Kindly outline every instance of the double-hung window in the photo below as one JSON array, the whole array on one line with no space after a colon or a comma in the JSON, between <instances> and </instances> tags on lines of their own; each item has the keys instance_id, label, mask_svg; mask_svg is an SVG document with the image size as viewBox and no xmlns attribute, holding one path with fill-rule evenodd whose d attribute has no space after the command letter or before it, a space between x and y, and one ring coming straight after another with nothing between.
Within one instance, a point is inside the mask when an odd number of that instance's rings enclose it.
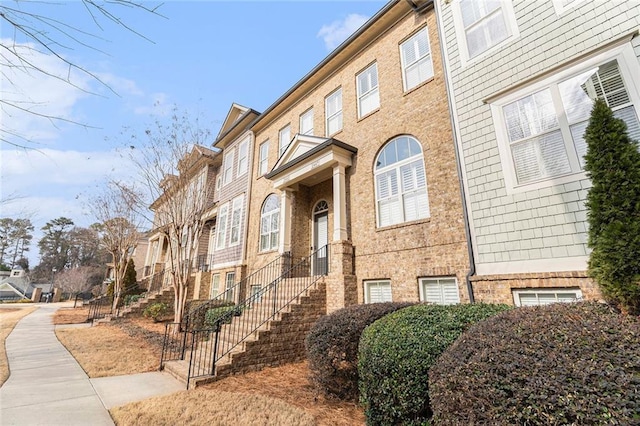
<instances>
[{"instance_id":1,"label":"double-hung window","mask_svg":"<svg viewBox=\"0 0 640 426\"><path fill-rule=\"evenodd\" d=\"M459 292L456 277L444 277L442 278L420 278L419 281L420 300L424 302L442 305L448 305L460 303Z\"/></svg>"},{"instance_id":2,"label":"double-hung window","mask_svg":"<svg viewBox=\"0 0 640 426\"><path fill-rule=\"evenodd\" d=\"M231 222L230 233L230 240L229 245L233 246L238 244L240 240L241 218L242 215L243 201L244 196L242 195L235 198L232 202Z\"/></svg>"},{"instance_id":3,"label":"double-hung window","mask_svg":"<svg viewBox=\"0 0 640 426\"><path fill-rule=\"evenodd\" d=\"M225 290L225 294L224 299L228 301L235 301L235 290L234 292L235 286L235 272L227 272L226 277Z\"/></svg>"},{"instance_id":4,"label":"double-hung window","mask_svg":"<svg viewBox=\"0 0 640 426\"><path fill-rule=\"evenodd\" d=\"M309 109L300 116L300 125L299 129L300 129L299 133L303 135L313 135L314 131L314 116L313 109Z\"/></svg>"},{"instance_id":5,"label":"double-hung window","mask_svg":"<svg viewBox=\"0 0 640 426\"><path fill-rule=\"evenodd\" d=\"M214 298L218 295L219 291L220 281L220 274L214 274L212 277L212 281L210 289L210 299Z\"/></svg>"},{"instance_id":6,"label":"double-hung window","mask_svg":"<svg viewBox=\"0 0 640 426\"><path fill-rule=\"evenodd\" d=\"M343 129L342 106L342 89L340 87L325 98L325 106L326 128L326 136L330 136L338 132Z\"/></svg>"},{"instance_id":7,"label":"double-hung window","mask_svg":"<svg viewBox=\"0 0 640 426\"><path fill-rule=\"evenodd\" d=\"M291 140L291 128L289 124L282 128L279 132L279 148L278 155L280 158L284 152L289 144Z\"/></svg>"},{"instance_id":8,"label":"double-hung window","mask_svg":"<svg viewBox=\"0 0 640 426\"><path fill-rule=\"evenodd\" d=\"M390 280L373 280L369 281L364 281L365 303L375 303L390 302L392 301L391 282Z\"/></svg>"},{"instance_id":9,"label":"double-hung window","mask_svg":"<svg viewBox=\"0 0 640 426\"><path fill-rule=\"evenodd\" d=\"M568 303L577 301L583 298L580 289L515 289L513 293L514 302L516 306L531 306L546 305L554 303Z\"/></svg>"},{"instance_id":10,"label":"double-hung window","mask_svg":"<svg viewBox=\"0 0 640 426\"><path fill-rule=\"evenodd\" d=\"M463 62L479 56L494 47L511 38L519 36L512 0L459 0L452 5L460 49Z\"/></svg>"},{"instance_id":11,"label":"double-hung window","mask_svg":"<svg viewBox=\"0 0 640 426\"><path fill-rule=\"evenodd\" d=\"M265 141L260 145L259 152L259 158L258 175L261 176L267 173L268 169L268 159L269 141Z\"/></svg>"},{"instance_id":12,"label":"double-hung window","mask_svg":"<svg viewBox=\"0 0 640 426\"><path fill-rule=\"evenodd\" d=\"M260 235L260 251L266 251L278 249L279 237L280 202L278 196L271 194L266 199L263 204L261 212Z\"/></svg>"},{"instance_id":13,"label":"double-hung window","mask_svg":"<svg viewBox=\"0 0 640 426\"><path fill-rule=\"evenodd\" d=\"M235 150L232 149L224 155L223 160L223 180L222 184L225 185L231 182L232 178L234 158L234 154Z\"/></svg>"},{"instance_id":14,"label":"double-hung window","mask_svg":"<svg viewBox=\"0 0 640 426\"><path fill-rule=\"evenodd\" d=\"M226 239L226 232L228 216L228 210L229 206L228 203L222 206L221 205L218 215L216 230L217 233L216 238L216 249L222 249L225 247Z\"/></svg>"},{"instance_id":15,"label":"double-hung window","mask_svg":"<svg viewBox=\"0 0 640 426\"><path fill-rule=\"evenodd\" d=\"M407 91L412 89L433 76L433 66L431 57L428 33L427 28L423 28L400 45L401 60L402 64L404 90Z\"/></svg>"},{"instance_id":16,"label":"double-hung window","mask_svg":"<svg viewBox=\"0 0 640 426\"><path fill-rule=\"evenodd\" d=\"M378 226L382 227L429 217L429 208L426 177L421 146L415 138L407 136L402 136L393 139L382 149L376 160L374 175L375 179Z\"/></svg>"},{"instance_id":17,"label":"double-hung window","mask_svg":"<svg viewBox=\"0 0 640 426\"><path fill-rule=\"evenodd\" d=\"M380 103L378 81L377 63L374 63L356 76L358 104L358 118L361 118L380 107Z\"/></svg>"},{"instance_id":18,"label":"double-hung window","mask_svg":"<svg viewBox=\"0 0 640 426\"><path fill-rule=\"evenodd\" d=\"M246 173L248 168L248 153L249 139L245 139L239 144L238 151L238 171L237 175L240 176Z\"/></svg>"},{"instance_id":19,"label":"double-hung window","mask_svg":"<svg viewBox=\"0 0 640 426\"><path fill-rule=\"evenodd\" d=\"M566 175L566 180L575 180L580 176L568 177L582 171L587 148L584 135L594 100L598 98L605 100L616 116L626 123L629 136L633 139L640 140L640 123L637 110L640 96L631 75L640 75L640 70L634 57L629 61L627 57L633 54L629 46L597 57L584 63L557 73L530 88L524 89L492 103L492 111L498 130L499 145L504 167L507 171L505 178L508 189L520 188L527 189L532 185L547 185Z\"/></svg>"}]
</instances>

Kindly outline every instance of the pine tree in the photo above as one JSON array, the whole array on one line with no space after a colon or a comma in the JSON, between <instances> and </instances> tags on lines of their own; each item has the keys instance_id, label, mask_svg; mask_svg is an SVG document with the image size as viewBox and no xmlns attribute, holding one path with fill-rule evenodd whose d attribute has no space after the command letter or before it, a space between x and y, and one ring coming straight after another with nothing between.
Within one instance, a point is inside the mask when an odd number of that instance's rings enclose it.
<instances>
[{"instance_id":1,"label":"pine tree","mask_svg":"<svg viewBox=\"0 0 640 426\"><path fill-rule=\"evenodd\" d=\"M624 121L614 117L613 113L603 100L596 100L585 135L588 148L585 158L585 169L592 182L587 198L589 230L589 247L593 249L589 262L589 274L599 286L605 298L618 305L624 310L633 313L640 313L640 154L637 143L629 139Z\"/></svg>"},{"instance_id":2,"label":"pine tree","mask_svg":"<svg viewBox=\"0 0 640 426\"><path fill-rule=\"evenodd\" d=\"M133 259L129 258L128 260L122 285L123 289L125 295L132 294L138 294L137 277L135 266Z\"/></svg>"}]
</instances>

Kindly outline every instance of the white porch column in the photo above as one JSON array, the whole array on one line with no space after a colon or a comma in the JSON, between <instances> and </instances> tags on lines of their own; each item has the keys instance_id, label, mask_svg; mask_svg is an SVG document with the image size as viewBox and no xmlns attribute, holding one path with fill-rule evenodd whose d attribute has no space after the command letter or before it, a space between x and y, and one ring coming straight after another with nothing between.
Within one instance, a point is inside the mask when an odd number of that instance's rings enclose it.
<instances>
[{"instance_id":1,"label":"white porch column","mask_svg":"<svg viewBox=\"0 0 640 426\"><path fill-rule=\"evenodd\" d=\"M291 249L292 203L293 193L292 189L286 188L282 190L280 202L280 221L279 225L280 229L279 242L279 252L284 253L289 252Z\"/></svg>"},{"instance_id":2,"label":"white porch column","mask_svg":"<svg viewBox=\"0 0 640 426\"><path fill-rule=\"evenodd\" d=\"M333 206L334 220L333 241L340 241L348 239L347 232L346 209L346 194L345 171L345 165L338 163L333 168Z\"/></svg>"}]
</instances>

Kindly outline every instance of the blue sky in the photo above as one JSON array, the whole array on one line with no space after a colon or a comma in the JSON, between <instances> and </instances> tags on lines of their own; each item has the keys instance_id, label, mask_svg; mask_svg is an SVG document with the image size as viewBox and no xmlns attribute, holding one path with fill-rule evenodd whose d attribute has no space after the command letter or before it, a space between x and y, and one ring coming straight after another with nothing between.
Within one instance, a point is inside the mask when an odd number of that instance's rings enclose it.
<instances>
[{"instance_id":1,"label":"blue sky","mask_svg":"<svg viewBox=\"0 0 640 426\"><path fill-rule=\"evenodd\" d=\"M233 101L260 111L266 108L384 5L385 1L252 1L172 1L161 4L156 15L129 8L110 9L129 26L149 40L105 20L96 25L81 2L18 2L3 0L4 5L42 14L98 37L76 34L91 49L52 33L53 38L66 46L57 49L67 59L96 75L110 87L105 87L85 74L68 71L65 65L40 49L28 57L49 72L69 79L82 90L39 73L2 73L1 90L4 99L26 102L37 112L64 118L90 127L46 120L5 107L0 118L2 128L27 137L29 142L2 134L5 138L29 148L24 150L5 143L0 144L1 198L14 200L2 203L1 217L29 217L38 229L50 220L62 216L70 217L77 225L86 226L93 222L84 205L90 192L111 177L120 178L132 174L131 168L115 151L123 142L122 132L125 127L141 130L156 117L162 117L173 105L200 115L206 125L216 134ZM4 22L0 32L3 43L13 43L14 34ZM37 264L37 250L34 246L30 255L31 266ZM8 70L6 56L0 58L3 70ZM144 3L152 8L161 3Z\"/></svg>"}]
</instances>

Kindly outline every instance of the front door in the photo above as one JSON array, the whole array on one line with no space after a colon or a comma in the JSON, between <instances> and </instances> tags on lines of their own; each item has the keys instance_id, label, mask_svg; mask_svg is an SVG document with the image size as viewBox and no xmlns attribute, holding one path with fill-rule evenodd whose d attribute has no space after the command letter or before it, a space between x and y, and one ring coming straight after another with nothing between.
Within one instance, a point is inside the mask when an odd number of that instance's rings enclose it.
<instances>
[{"instance_id":1,"label":"front door","mask_svg":"<svg viewBox=\"0 0 640 426\"><path fill-rule=\"evenodd\" d=\"M312 251L315 253L313 257L313 271L314 275L326 275L328 271L328 206L326 201L321 201L315 207L313 220L314 224L313 229L314 234Z\"/></svg>"}]
</instances>

